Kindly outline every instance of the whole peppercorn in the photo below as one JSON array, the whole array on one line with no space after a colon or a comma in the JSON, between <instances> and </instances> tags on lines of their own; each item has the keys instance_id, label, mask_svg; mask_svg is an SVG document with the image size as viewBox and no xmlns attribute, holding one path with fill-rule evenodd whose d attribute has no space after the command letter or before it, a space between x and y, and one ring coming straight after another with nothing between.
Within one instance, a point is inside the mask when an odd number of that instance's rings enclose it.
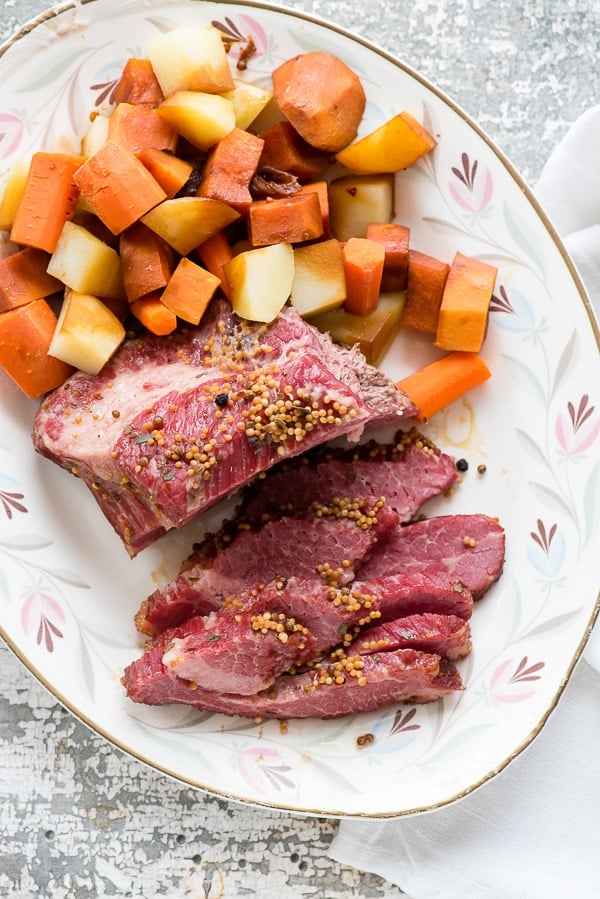
<instances>
[{"instance_id":1,"label":"whole peppercorn","mask_svg":"<svg viewBox=\"0 0 600 899\"><path fill-rule=\"evenodd\" d=\"M463 458L460 458L456 463L456 468L461 472L465 472L469 469L469 464L467 460Z\"/></svg>"},{"instance_id":2,"label":"whole peppercorn","mask_svg":"<svg viewBox=\"0 0 600 899\"><path fill-rule=\"evenodd\" d=\"M223 407L227 406L229 398L227 393L219 393L215 398L214 403L219 407Z\"/></svg>"}]
</instances>

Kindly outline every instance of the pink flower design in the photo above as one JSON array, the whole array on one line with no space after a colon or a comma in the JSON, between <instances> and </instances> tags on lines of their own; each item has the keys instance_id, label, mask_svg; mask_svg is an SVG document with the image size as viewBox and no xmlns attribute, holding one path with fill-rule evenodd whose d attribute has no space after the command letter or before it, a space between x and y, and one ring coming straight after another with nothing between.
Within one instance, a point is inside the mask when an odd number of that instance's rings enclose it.
<instances>
[{"instance_id":1,"label":"pink flower design","mask_svg":"<svg viewBox=\"0 0 600 899\"><path fill-rule=\"evenodd\" d=\"M292 769L289 765L285 764L283 758L277 750L265 748L251 748L240 753L239 762L241 774L247 782L261 793L271 792L273 788L277 790L294 788L294 783L287 775Z\"/></svg>"},{"instance_id":2,"label":"pink flower design","mask_svg":"<svg viewBox=\"0 0 600 899\"><path fill-rule=\"evenodd\" d=\"M7 158L19 148L24 132L24 128L22 120L18 117L10 113L0 113L0 158Z\"/></svg>"},{"instance_id":3,"label":"pink flower design","mask_svg":"<svg viewBox=\"0 0 600 899\"><path fill-rule=\"evenodd\" d=\"M568 455L578 455L583 453L594 443L600 432L600 417L595 413L595 406L589 404L589 395L585 394L581 397L577 409L572 402L568 402L566 411L562 411L557 417L555 427L556 438L561 449Z\"/></svg>"},{"instance_id":4,"label":"pink flower design","mask_svg":"<svg viewBox=\"0 0 600 899\"><path fill-rule=\"evenodd\" d=\"M49 594L39 591L34 591L27 596L21 610L21 623L24 633L29 637L35 636L36 643L40 645L44 644L48 652L54 652L54 640L63 638L63 633L58 626L57 622L63 626L65 619L65 614L58 602Z\"/></svg>"},{"instance_id":5,"label":"pink flower design","mask_svg":"<svg viewBox=\"0 0 600 899\"><path fill-rule=\"evenodd\" d=\"M232 59L236 59L236 65L239 70L245 70L249 61L258 58L267 52L269 43L268 36L258 21L247 15L240 14L238 19L239 25L235 23L230 17L226 16L223 22L213 20L212 25L221 31L225 45Z\"/></svg>"},{"instance_id":6,"label":"pink flower design","mask_svg":"<svg viewBox=\"0 0 600 899\"><path fill-rule=\"evenodd\" d=\"M497 701L511 703L525 701L535 694L535 690L528 686L532 682L540 679L541 675L537 673L545 666L545 662L538 662L528 666L528 657L524 656L516 666L513 659L507 659L498 666L492 676L490 683L490 693Z\"/></svg>"},{"instance_id":7,"label":"pink flower design","mask_svg":"<svg viewBox=\"0 0 600 899\"><path fill-rule=\"evenodd\" d=\"M486 168L480 171L478 161L474 160L472 164L467 153L463 152L461 156L461 168L452 167L452 172L457 180L449 183L450 194L461 208L470 213L482 213L490 204L493 192L493 182L490 170Z\"/></svg>"}]
</instances>

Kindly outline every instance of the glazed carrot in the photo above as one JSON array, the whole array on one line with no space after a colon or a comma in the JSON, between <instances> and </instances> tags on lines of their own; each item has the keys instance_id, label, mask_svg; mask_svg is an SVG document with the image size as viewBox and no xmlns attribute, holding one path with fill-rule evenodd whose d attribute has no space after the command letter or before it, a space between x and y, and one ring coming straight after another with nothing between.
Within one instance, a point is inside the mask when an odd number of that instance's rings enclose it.
<instances>
[{"instance_id":1,"label":"glazed carrot","mask_svg":"<svg viewBox=\"0 0 600 899\"><path fill-rule=\"evenodd\" d=\"M323 222L318 194L314 192L303 193L299 192L289 197L256 201L248 208L248 230L249 240L254 248L282 242L297 243L319 238L323 233Z\"/></svg>"},{"instance_id":2,"label":"glazed carrot","mask_svg":"<svg viewBox=\"0 0 600 899\"><path fill-rule=\"evenodd\" d=\"M10 234L11 240L20 245L39 248L49 253L53 252L65 221L72 219L78 197L78 189L74 181L75 173L79 168L84 158L70 154L39 151L32 156L27 178L19 204L16 211Z\"/></svg>"},{"instance_id":3,"label":"glazed carrot","mask_svg":"<svg viewBox=\"0 0 600 899\"><path fill-rule=\"evenodd\" d=\"M155 290L164 288L171 277L174 267L173 251L157 234L141 222L136 222L121 234L119 246L125 292L130 302Z\"/></svg>"},{"instance_id":4,"label":"glazed carrot","mask_svg":"<svg viewBox=\"0 0 600 899\"><path fill-rule=\"evenodd\" d=\"M327 152L336 153L352 141L356 136L366 103L365 93L357 75L337 57L325 51L315 51L297 55L287 60L272 72L272 80L275 99L281 111L303 138L311 145Z\"/></svg>"},{"instance_id":5,"label":"glazed carrot","mask_svg":"<svg viewBox=\"0 0 600 899\"><path fill-rule=\"evenodd\" d=\"M398 386L407 394L419 411L417 420L424 422L456 400L491 377L491 372L481 357L477 353L458 351L454 351L427 365L398 382Z\"/></svg>"},{"instance_id":6,"label":"glazed carrot","mask_svg":"<svg viewBox=\"0 0 600 899\"><path fill-rule=\"evenodd\" d=\"M174 128L153 108L125 103L119 103L113 111L108 120L108 139L117 141L133 153L148 147L174 152L177 146L178 136Z\"/></svg>"},{"instance_id":7,"label":"glazed carrot","mask_svg":"<svg viewBox=\"0 0 600 899\"><path fill-rule=\"evenodd\" d=\"M110 139L78 168L73 177L76 185L94 212L113 234L118 234L163 200L166 199L166 194L150 173L134 154L115 141Z\"/></svg>"},{"instance_id":8,"label":"glazed carrot","mask_svg":"<svg viewBox=\"0 0 600 899\"><path fill-rule=\"evenodd\" d=\"M130 305L131 312L150 332L158 336L165 336L173 332L177 326L177 317L160 299L161 291L154 291L133 301Z\"/></svg>"},{"instance_id":9,"label":"glazed carrot","mask_svg":"<svg viewBox=\"0 0 600 899\"><path fill-rule=\"evenodd\" d=\"M35 248L27 247L0 260L0 313L40 298L47 297L63 288L62 283L47 273L46 269L50 258L46 252Z\"/></svg>"},{"instance_id":10,"label":"glazed carrot","mask_svg":"<svg viewBox=\"0 0 600 899\"><path fill-rule=\"evenodd\" d=\"M181 319L194 325L198 324L215 291L220 283L220 279L186 257L181 259L162 294L161 299L165 306Z\"/></svg>"},{"instance_id":11,"label":"glazed carrot","mask_svg":"<svg viewBox=\"0 0 600 899\"><path fill-rule=\"evenodd\" d=\"M164 98L163 94L149 59L132 57L127 60L122 71L121 77L114 90L113 99L116 104L127 103L155 108Z\"/></svg>"},{"instance_id":12,"label":"glazed carrot","mask_svg":"<svg viewBox=\"0 0 600 899\"><path fill-rule=\"evenodd\" d=\"M401 326L425 333L436 334L442 296L450 268L448 264L432 256L413 250L409 250L408 259L408 273L406 301Z\"/></svg>"},{"instance_id":13,"label":"glazed carrot","mask_svg":"<svg viewBox=\"0 0 600 899\"><path fill-rule=\"evenodd\" d=\"M305 141L287 120L276 123L260 135L264 142L260 164L273 167L281 171L290 173L295 176L301 181L310 181L317 177L327 166L329 162L329 155L313 147Z\"/></svg>"},{"instance_id":14,"label":"glazed carrot","mask_svg":"<svg viewBox=\"0 0 600 899\"><path fill-rule=\"evenodd\" d=\"M435 347L447 350L479 351L486 335L489 309L497 273L497 268L482 261L457 252L451 264L442 298L435 340Z\"/></svg>"},{"instance_id":15,"label":"glazed carrot","mask_svg":"<svg viewBox=\"0 0 600 899\"><path fill-rule=\"evenodd\" d=\"M249 189L250 182L257 168L263 147L262 139L237 127L216 143L210 152L205 164L202 178L197 192L198 196L219 200L228 204L241 213L245 212L251 204L253 199Z\"/></svg>"},{"instance_id":16,"label":"glazed carrot","mask_svg":"<svg viewBox=\"0 0 600 899\"><path fill-rule=\"evenodd\" d=\"M326 239L331 236L330 224L329 199L328 183L325 181L310 182L300 187L299 193L316 193L318 197L320 206L323 226L323 232L322 237Z\"/></svg>"},{"instance_id":17,"label":"glazed carrot","mask_svg":"<svg viewBox=\"0 0 600 899\"><path fill-rule=\"evenodd\" d=\"M72 367L59 359L48 355L48 351L57 322L56 316L45 299L37 299L26 305L15 308L0 315L0 364L28 398L39 397L63 383L72 371Z\"/></svg>"},{"instance_id":18,"label":"glazed carrot","mask_svg":"<svg viewBox=\"0 0 600 899\"><path fill-rule=\"evenodd\" d=\"M343 307L349 313L360 316L366 316L377 308L379 297L385 257L385 251L381 243L365 238L351 237L344 245L342 251L346 281L346 299Z\"/></svg>"},{"instance_id":19,"label":"glazed carrot","mask_svg":"<svg viewBox=\"0 0 600 899\"><path fill-rule=\"evenodd\" d=\"M383 245L385 252L384 265L381 288L382 292L406 290L408 277L408 259L410 236L410 231L408 227L397 223L368 223L366 233L367 239L374 240Z\"/></svg>"},{"instance_id":20,"label":"glazed carrot","mask_svg":"<svg viewBox=\"0 0 600 899\"><path fill-rule=\"evenodd\" d=\"M222 290L228 298L230 294L229 285L224 271L224 267L233 257L233 252L227 237L223 231L219 231L200 244L196 251L203 265L207 270L220 279Z\"/></svg>"},{"instance_id":21,"label":"glazed carrot","mask_svg":"<svg viewBox=\"0 0 600 899\"><path fill-rule=\"evenodd\" d=\"M193 165L165 150L152 147L148 147L138 151L136 155L156 180L165 192L168 198L172 198L178 193L188 180L193 170Z\"/></svg>"}]
</instances>

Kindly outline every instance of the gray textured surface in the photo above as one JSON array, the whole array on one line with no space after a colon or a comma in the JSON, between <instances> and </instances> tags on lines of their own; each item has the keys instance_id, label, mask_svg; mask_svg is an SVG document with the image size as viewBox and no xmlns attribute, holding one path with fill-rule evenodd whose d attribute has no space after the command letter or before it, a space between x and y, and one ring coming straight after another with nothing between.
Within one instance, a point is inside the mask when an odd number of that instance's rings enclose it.
<instances>
[{"instance_id":1,"label":"gray textured surface","mask_svg":"<svg viewBox=\"0 0 600 899\"><path fill-rule=\"evenodd\" d=\"M380 879L333 863L326 855L336 822L301 818L230 804L185 788L141 766L96 737L54 701L4 646L0 648L0 896L23 897L168 897L292 899L299 897L338 899L401 896L401 891ZM600 5L590 0L494 0L360 0L288 1L287 5L336 22L392 52L438 85L486 130L530 184L534 185L544 162L571 122L600 96L597 44L600 31ZM0 0L0 36L2 40L49 5L44 0Z\"/></svg>"}]
</instances>

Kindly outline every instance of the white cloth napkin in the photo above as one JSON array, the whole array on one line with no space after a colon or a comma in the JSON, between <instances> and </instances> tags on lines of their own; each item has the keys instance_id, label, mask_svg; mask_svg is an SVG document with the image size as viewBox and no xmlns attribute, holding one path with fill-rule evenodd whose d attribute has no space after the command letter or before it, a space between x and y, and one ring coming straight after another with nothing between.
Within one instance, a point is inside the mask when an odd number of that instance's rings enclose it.
<instances>
[{"instance_id":1,"label":"white cloth napkin","mask_svg":"<svg viewBox=\"0 0 600 899\"><path fill-rule=\"evenodd\" d=\"M587 899L600 895L600 622L593 632L559 704L535 741L498 776L455 804L419 816L381 821L342 820L330 848L330 857L341 863L379 875L402 889L412 899ZM600 105L581 115L552 154L542 173L535 193L560 234L586 286L598 317L600 312Z\"/></svg>"}]
</instances>

